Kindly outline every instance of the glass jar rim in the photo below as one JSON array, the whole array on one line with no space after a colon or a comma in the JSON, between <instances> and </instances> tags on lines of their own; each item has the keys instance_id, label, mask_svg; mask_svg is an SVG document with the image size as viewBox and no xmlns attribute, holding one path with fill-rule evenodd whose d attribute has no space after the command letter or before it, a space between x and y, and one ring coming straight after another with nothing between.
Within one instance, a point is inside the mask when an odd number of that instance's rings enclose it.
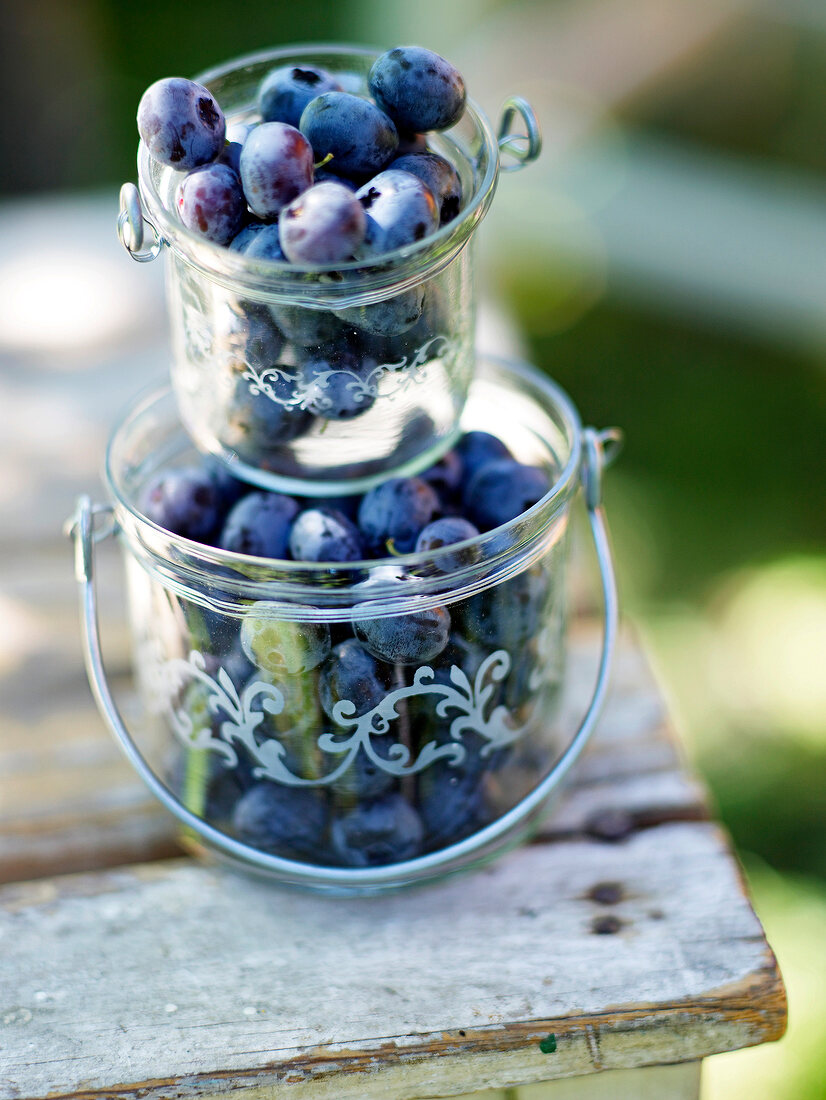
<instances>
[{"instance_id":1,"label":"glass jar rim","mask_svg":"<svg viewBox=\"0 0 826 1100\"><path fill-rule=\"evenodd\" d=\"M166 206L152 177L153 162L143 142L139 141L137 160L140 189L149 219L162 241L184 261L229 290L293 296L299 286L308 304L316 297L320 304L331 298L344 305L348 295L391 288L400 291L442 271L467 242L490 206L499 176L499 145L487 117L473 99L467 98L464 117L469 117L487 152L487 165L468 202L456 217L423 240L374 257L331 265L297 265L262 259L252 262L241 254L214 243L184 226ZM362 46L318 43L276 48L240 56L196 75L193 79L209 88L211 83L234 72L256 65L322 55L376 59L381 51Z\"/></svg>"},{"instance_id":2,"label":"glass jar rim","mask_svg":"<svg viewBox=\"0 0 826 1100\"><path fill-rule=\"evenodd\" d=\"M226 610L221 598L214 594L204 602L203 583L208 581L232 599L286 601L302 609L299 617L306 620L330 618L329 610L359 602L383 603L377 614L397 614L407 608L444 603L447 591L452 601L489 587L528 567L546 551L546 540L579 485L582 428L577 410L565 392L534 366L485 356L486 365L521 382L543 398L544 409L556 413L569 451L547 493L526 511L506 523L466 540L431 551L350 562L307 562L242 555L173 534L143 514L123 483L123 470L118 471L118 449L125 437L164 402L173 403L170 387L155 388L133 404L115 424L106 449L104 471L106 487L115 504L115 518L133 553L148 559L153 569L162 571L164 581L189 598ZM403 578L387 576L387 583L373 583L368 593L357 587L368 576L376 578L379 570L404 574ZM469 564L439 572L438 566L462 552L469 552ZM187 438L180 427L180 439Z\"/></svg>"}]
</instances>

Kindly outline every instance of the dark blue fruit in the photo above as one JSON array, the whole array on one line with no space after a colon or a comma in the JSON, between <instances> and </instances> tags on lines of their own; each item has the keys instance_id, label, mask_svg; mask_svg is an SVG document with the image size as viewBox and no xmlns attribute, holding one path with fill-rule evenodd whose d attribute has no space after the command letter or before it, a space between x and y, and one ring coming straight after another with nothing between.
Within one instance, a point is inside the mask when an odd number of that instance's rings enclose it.
<instances>
[{"instance_id":1,"label":"dark blue fruit","mask_svg":"<svg viewBox=\"0 0 826 1100\"><path fill-rule=\"evenodd\" d=\"M243 145L250 133L259 124L254 122L236 122L228 123L226 130L226 143L219 157L220 162L227 165L240 175L240 156Z\"/></svg>"},{"instance_id":2,"label":"dark blue fruit","mask_svg":"<svg viewBox=\"0 0 826 1100\"><path fill-rule=\"evenodd\" d=\"M294 560L312 562L344 562L361 560L364 556L361 536L357 527L341 513L328 508L310 508L300 513L294 522L289 538L290 552Z\"/></svg>"},{"instance_id":3,"label":"dark blue fruit","mask_svg":"<svg viewBox=\"0 0 826 1100\"><path fill-rule=\"evenodd\" d=\"M468 514L481 530L488 530L509 522L537 503L550 490L550 479L547 473L539 468L521 464L512 459L500 459L483 465L472 477L465 489L464 497Z\"/></svg>"},{"instance_id":4,"label":"dark blue fruit","mask_svg":"<svg viewBox=\"0 0 826 1100\"><path fill-rule=\"evenodd\" d=\"M478 538L480 532L473 524L459 516L449 516L432 521L419 534L415 549L417 554L430 554L452 544ZM433 560L433 565L439 572L448 573L473 564L480 559L480 551L478 546L469 546L454 551L448 554L438 554Z\"/></svg>"},{"instance_id":5,"label":"dark blue fruit","mask_svg":"<svg viewBox=\"0 0 826 1100\"><path fill-rule=\"evenodd\" d=\"M318 417L329 420L346 420L361 415L373 406L376 396L373 374L377 365L374 360L363 359L343 348L336 353L309 357L302 366L305 383L305 401L308 409Z\"/></svg>"},{"instance_id":6,"label":"dark blue fruit","mask_svg":"<svg viewBox=\"0 0 826 1100\"><path fill-rule=\"evenodd\" d=\"M315 185L296 198L282 210L279 220L279 230L282 249L288 260L297 264L333 264L347 260L353 256L364 240L366 229L366 218L360 203L352 191L338 183L323 182Z\"/></svg>"},{"instance_id":7,"label":"dark blue fruit","mask_svg":"<svg viewBox=\"0 0 826 1100\"><path fill-rule=\"evenodd\" d=\"M317 791L287 787L268 781L262 781L249 789L236 804L233 816L233 827L239 839L252 847L284 856L307 857L319 856L328 816L326 805Z\"/></svg>"},{"instance_id":8,"label":"dark blue fruit","mask_svg":"<svg viewBox=\"0 0 826 1100\"><path fill-rule=\"evenodd\" d=\"M319 698L323 709L329 718L334 719L334 707L343 700L353 703L355 709L350 717L356 717L367 713L380 704L386 694L386 687L379 677L376 662L355 639L348 639L334 648L321 669L319 679Z\"/></svg>"},{"instance_id":9,"label":"dark blue fruit","mask_svg":"<svg viewBox=\"0 0 826 1100\"><path fill-rule=\"evenodd\" d=\"M138 107L137 122L139 133L151 156L160 163L185 171L213 161L221 152L224 145L226 124L224 116L216 100L205 87L185 78L174 77L157 80L143 94Z\"/></svg>"},{"instance_id":10,"label":"dark blue fruit","mask_svg":"<svg viewBox=\"0 0 826 1100\"><path fill-rule=\"evenodd\" d=\"M486 432L478 431L472 431L464 434L457 445L456 450L462 460L464 468L464 482L466 487L479 468L489 462L504 458L513 458L506 445L498 438Z\"/></svg>"},{"instance_id":11,"label":"dark blue fruit","mask_svg":"<svg viewBox=\"0 0 826 1100\"><path fill-rule=\"evenodd\" d=\"M354 634L368 652L378 659L392 664L405 665L419 665L431 661L441 653L448 644L451 622L450 615L446 608L439 606L398 615L371 618L361 617L366 611L365 605L356 605L353 621Z\"/></svg>"},{"instance_id":12,"label":"dark blue fruit","mask_svg":"<svg viewBox=\"0 0 826 1100\"><path fill-rule=\"evenodd\" d=\"M244 144L240 157L240 174L245 196L253 212L263 218L273 218L293 199L311 186L313 181L313 150L304 135L294 127L278 122L262 123L253 130Z\"/></svg>"},{"instance_id":13,"label":"dark blue fruit","mask_svg":"<svg viewBox=\"0 0 826 1100\"><path fill-rule=\"evenodd\" d=\"M339 309L334 312L344 322L372 335L385 336L397 336L409 330L421 317L424 306L424 287L420 285L388 299L375 303Z\"/></svg>"},{"instance_id":14,"label":"dark blue fruit","mask_svg":"<svg viewBox=\"0 0 826 1100\"><path fill-rule=\"evenodd\" d=\"M398 134L392 121L370 101L348 93L332 91L324 93L309 102L302 114L299 127L312 146L316 160L320 161L331 155L330 169L343 175L356 176L370 176L379 171L395 154L398 144Z\"/></svg>"},{"instance_id":15,"label":"dark blue fruit","mask_svg":"<svg viewBox=\"0 0 826 1100\"><path fill-rule=\"evenodd\" d=\"M447 159L436 154L411 154L397 157L390 165L388 169L406 171L418 177L432 193L436 201L440 216L439 225L445 225L456 217L461 209L462 195L461 181L457 171Z\"/></svg>"},{"instance_id":16,"label":"dark blue fruit","mask_svg":"<svg viewBox=\"0 0 826 1100\"><path fill-rule=\"evenodd\" d=\"M439 213L433 193L419 178L408 172L389 170L377 174L356 193L367 216L365 246L372 254L380 254L418 242L433 233L439 225Z\"/></svg>"},{"instance_id":17,"label":"dark blue fruit","mask_svg":"<svg viewBox=\"0 0 826 1100\"><path fill-rule=\"evenodd\" d=\"M221 498L218 487L209 468L191 467L167 470L158 474L149 482L141 496L140 509L146 517L163 528L183 537L209 543L222 519Z\"/></svg>"},{"instance_id":18,"label":"dark blue fruit","mask_svg":"<svg viewBox=\"0 0 826 1100\"><path fill-rule=\"evenodd\" d=\"M419 475L421 479L430 484L437 494L441 503L441 511L454 512L453 505L459 501L464 474L464 464L457 450L450 450L438 462Z\"/></svg>"},{"instance_id":19,"label":"dark blue fruit","mask_svg":"<svg viewBox=\"0 0 826 1100\"><path fill-rule=\"evenodd\" d=\"M236 504L229 513L218 541L220 547L234 553L284 560L287 556L290 527L299 510L297 502L291 497L276 492L251 492Z\"/></svg>"},{"instance_id":20,"label":"dark blue fruit","mask_svg":"<svg viewBox=\"0 0 826 1100\"><path fill-rule=\"evenodd\" d=\"M258 97L259 109L264 122L277 121L298 127L302 112L309 102L324 92L341 90L341 86L333 75L318 66L285 66L269 73L260 86Z\"/></svg>"},{"instance_id":21,"label":"dark blue fruit","mask_svg":"<svg viewBox=\"0 0 826 1100\"><path fill-rule=\"evenodd\" d=\"M248 379L241 375L237 377L232 394L223 409L222 423L216 427L223 443L237 452L240 459L259 465L267 451L277 450L281 445L303 435L313 423L312 415L294 403L298 382L292 367L279 365L279 373L269 376L267 384L272 391L275 399L258 389L254 392Z\"/></svg>"},{"instance_id":22,"label":"dark blue fruit","mask_svg":"<svg viewBox=\"0 0 826 1100\"><path fill-rule=\"evenodd\" d=\"M273 316L286 337L293 343L301 347L312 347L334 341L341 332L342 328L341 322L330 311L305 307L287 303L275 304L269 306Z\"/></svg>"},{"instance_id":23,"label":"dark blue fruit","mask_svg":"<svg viewBox=\"0 0 826 1100\"><path fill-rule=\"evenodd\" d=\"M363 533L367 549L376 556L383 556L392 551L402 554L412 552L420 532L433 518L439 507L439 499L431 486L421 479L415 478L392 478L373 488L364 497L359 509L359 526Z\"/></svg>"},{"instance_id":24,"label":"dark blue fruit","mask_svg":"<svg viewBox=\"0 0 826 1100\"><path fill-rule=\"evenodd\" d=\"M239 177L231 168L224 164L217 162L194 169L188 173L179 186L177 199L179 213L184 226L219 245L228 245L240 231L246 221L247 209Z\"/></svg>"},{"instance_id":25,"label":"dark blue fruit","mask_svg":"<svg viewBox=\"0 0 826 1100\"><path fill-rule=\"evenodd\" d=\"M259 371L277 365L284 343L283 335L266 307L250 301L237 304L220 318L222 324L216 323L216 346L228 352L230 360L247 364Z\"/></svg>"},{"instance_id":26,"label":"dark blue fruit","mask_svg":"<svg viewBox=\"0 0 826 1100\"><path fill-rule=\"evenodd\" d=\"M474 768L437 761L420 775L418 787L418 811L427 834L428 844L439 847L455 842L474 832L484 824L487 814L485 805L483 776Z\"/></svg>"},{"instance_id":27,"label":"dark blue fruit","mask_svg":"<svg viewBox=\"0 0 826 1100\"><path fill-rule=\"evenodd\" d=\"M238 252L244 252L253 239L266 228L273 228L266 223L259 221L249 221L242 228L229 244L229 249ZM276 228L276 238L277 236L277 226Z\"/></svg>"},{"instance_id":28,"label":"dark blue fruit","mask_svg":"<svg viewBox=\"0 0 826 1100\"><path fill-rule=\"evenodd\" d=\"M464 111L466 96L464 81L458 71L440 55L421 47L407 46L393 49L379 57L372 66L368 79L369 88L377 103L403 130L417 132L446 129L458 121Z\"/></svg>"},{"instance_id":29,"label":"dark blue fruit","mask_svg":"<svg viewBox=\"0 0 826 1100\"><path fill-rule=\"evenodd\" d=\"M362 803L350 812L334 820L331 829L331 838L334 851L343 864L356 867L377 866L411 859L421 851L423 836L423 827L418 815L400 794L390 794L374 801Z\"/></svg>"},{"instance_id":30,"label":"dark blue fruit","mask_svg":"<svg viewBox=\"0 0 826 1100\"><path fill-rule=\"evenodd\" d=\"M277 224L265 224L252 234L240 249L247 258L258 260L264 260L284 263L286 259L280 243L279 228Z\"/></svg>"},{"instance_id":31,"label":"dark blue fruit","mask_svg":"<svg viewBox=\"0 0 826 1100\"><path fill-rule=\"evenodd\" d=\"M458 627L466 638L482 645L506 648L513 661L517 658L521 648L538 634L545 620L549 593L549 580L546 570L540 567L533 567L461 602L454 612Z\"/></svg>"}]
</instances>

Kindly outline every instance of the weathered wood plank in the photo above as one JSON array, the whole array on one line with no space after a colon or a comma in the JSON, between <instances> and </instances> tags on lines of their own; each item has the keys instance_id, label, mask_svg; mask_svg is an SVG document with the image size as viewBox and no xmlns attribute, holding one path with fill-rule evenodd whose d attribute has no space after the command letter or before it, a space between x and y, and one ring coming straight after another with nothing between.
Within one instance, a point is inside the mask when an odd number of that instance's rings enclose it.
<instances>
[{"instance_id":1,"label":"weathered wood plank","mask_svg":"<svg viewBox=\"0 0 826 1100\"><path fill-rule=\"evenodd\" d=\"M164 858L178 852L175 821L146 791L108 734L96 710L82 669L76 612L73 604L63 632L72 634L66 649L21 675L2 697L3 736L0 740L0 882ZM608 827L647 826L665 820L693 819L704 814L702 789L683 770L669 729L662 700L647 664L631 634L626 631L619 651L610 699L592 745L539 835L548 838ZM588 695L598 648L598 631L585 625L574 634L570 664L570 691L562 728L572 729ZM128 686L128 641L125 630L111 629L114 684L123 697ZM117 606L118 593L106 591L105 607Z\"/></svg>"},{"instance_id":2,"label":"weathered wood plank","mask_svg":"<svg viewBox=\"0 0 826 1100\"><path fill-rule=\"evenodd\" d=\"M489 1090L463 1095L460 1100L700 1100L701 1063L687 1063L679 1065L648 1067L634 1070L612 1071L516 1087L505 1090Z\"/></svg>"},{"instance_id":3,"label":"weathered wood plank","mask_svg":"<svg viewBox=\"0 0 826 1100\"><path fill-rule=\"evenodd\" d=\"M586 839L528 846L484 870L424 889L372 900L315 898L280 890L226 870L180 861L8 886L0 889L0 937L4 1078L0 1097L84 1096L165 1097L283 1094L345 1097L362 1095L439 1096L606 1070L689 1060L778 1037L784 1028L785 1002L777 967L741 886L724 838L713 824L687 823L656 826L613 844ZM544 1055L538 1044L549 1033L556 1034L556 1052Z\"/></svg>"}]
</instances>

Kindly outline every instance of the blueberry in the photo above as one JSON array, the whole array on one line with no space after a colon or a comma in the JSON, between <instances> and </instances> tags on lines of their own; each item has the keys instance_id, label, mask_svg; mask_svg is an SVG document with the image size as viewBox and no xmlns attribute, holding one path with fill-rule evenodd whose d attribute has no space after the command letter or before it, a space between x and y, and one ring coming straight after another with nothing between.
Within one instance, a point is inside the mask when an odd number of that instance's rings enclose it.
<instances>
[{"instance_id":1,"label":"blueberry","mask_svg":"<svg viewBox=\"0 0 826 1100\"><path fill-rule=\"evenodd\" d=\"M364 240L366 229L366 219L361 205L352 191L338 183L324 182L315 185L295 199L283 209L279 219L279 230L282 249L288 260L297 264L333 264L350 259Z\"/></svg>"},{"instance_id":2,"label":"blueberry","mask_svg":"<svg viewBox=\"0 0 826 1100\"><path fill-rule=\"evenodd\" d=\"M512 578L464 600L454 612L457 624L467 638L481 644L505 648L513 659L517 658L520 648L536 636L543 624L549 595L549 578L546 570L537 565Z\"/></svg>"},{"instance_id":3,"label":"blueberry","mask_svg":"<svg viewBox=\"0 0 826 1100\"><path fill-rule=\"evenodd\" d=\"M166 470L154 476L141 494L140 509L146 517L163 528L177 535L197 541L210 542L222 519L221 495L211 471L204 467L188 467Z\"/></svg>"},{"instance_id":4,"label":"blueberry","mask_svg":"<svg viewBox=\"0 0 826 1100\"><path fill-rule=\"evenodd\" d=\"M420 285L389 298L375 303L339 309L335 311L337 317L363 331L373 335L384 336L392 336L399 335L410 329L420 319L424 306L424 287Z\"/></svg>"},{"instance_id":5,"label":"blueberry","mask_svg":"<svg viewBox=\"0 0 826 1100\"><path fill-rule=\"evenodd\" d=\"M261 491L250 493L234 506L227 517L218 542L219 547L234 553L285 560L287 554L290 526L299 511L299 506L293 498L278 493Z\"/></svg>"},{"instance_id":6,"label":"blueberry","mask_svg":"<svg viewBox=\"0 0 826 1100\"><path fill-rule=\"evenodd\" d=\"M399 665L418 665L430 662L444 650L448 642L451 622L450 615L446 608L438 606L397 615L369 618L363 616L366 608L364 604L356 606L353 622L354 634L368 652L380 660Z\"/></svg>"},{"instance_id":7,"label":"blueberry","mask_svg":"<svg viewBox=\"0 0 826 1100\"><path fill-rule=\"evenodd\" d=\"M464 498L468 513L480 529L487 530L500 526L519 516L541 499L550 490L550 480L547 473L539 468L521 464L512 459L502 459L483 464L472 477L465 489Z\"/></svg>"},{"instance_id":8,"label":"blueberry","mask_svg":"<svg viewBox=\"0 0 826 1100\"><path fill-rule=\"evenodd\" d=\"M341 86L333 75L321 68L307 65L303 66L289 66L277 69L268 74L259 88L258 99L259 110L265 122L278 121L298 128L303 110L312 99L325 92L341 90Z\"/></svg>"},{"instance_id":9,"label":"blueberry","mask_svg":"<svg viewBox=\"0 0 826 1100\"><path fill-rule=\"evenodd\" d=\"M389 170L399 170L408 172L418 177L434 195L439 213L439 224L444 225L454 219L460 211L462 199L462 190L461 181L457 171L447 159L436 154L411 154L397 157L389 166Z\"/></svg>"},{"instance_id":10,"label":"blueberry","mask_svg":"<svg viewBox=\"0 0 826 1100\"><path fill-rule=\"evenodd\" d=\"M185 176L179 187L177 199L181 221L189 229L220 245L228 245L242 228L246 219L246 205L239 178L235 172L225 164L213 163L194 169Z\"/></svg>"},{"instance_id":11,"label":"blueberry","mask_svg":"<svg viewBox=\"0 0 826 1100\"><path fill-rule=\"evenodd\" d=\"M464 468L465 486L469 483L476 471L488 462L499 459L512 457L507 447L500 439L486 432L478 431L472 431L464 434L457 445L456 450L462 460Z\"/></svg>"},{"instance_id":12,"label":"blueberry","mask_svg":"<svg viewBox=\"0 0 826 1100\"><path fill-rule=\"evenodd\" d=\"M320 853L328 816L326 805L317 791L284 786L268 781L262 781L249 789L237 803L233 816L233 827L239 839L252 847L286 856L303 857L317 857Z\"/></svg>"},{"instance_id":13,"label":"blueberry","mask_svg":"<svg viewBox=\"0 0 826 1100\"><path fill-rule=\"evenodd\" d=\"M246 300L216 317L216 345L227 350L232 361L249 365L259 372L277 365L284 343L283 335L275 323L270 312L266 307Z\"/></svg>"},{"instance_id":14,"label":"blueberry","mask_svg":"<svg viewBox=\"0 0 826 1100\"><path fill-rule=\"evenodd\" d=\"M266 228L271 228L267 223L256 221L248 221L241 229L232 240L229 245L230 250L243 253L255 237Z\"/></svg>"},{"instance_id":15,"label":"blueberry","mask_svg":"<svg viewBox=\"0 0 826 1100\"><path fill-rule=\"evenodd\" d=\"M398 144L398 134L391 120L370 101L348 93L332 91L324 93L311 100L302 113L299 127L312 146L316 160L323 160L332 153L331 167L340 174L351 176L369 176L380 170L395 154Z\"/></svg>"},{"instance_id":16,"label":"blueberry","mask_svg":"<svg viewBox=\"0 0 826 1100\"><path fill-rule=\"evenodd\" d=\"M464 111L466 96L464 81L458 71L440 55L421 47L407 46L393 49L379 57L372 66L368 78L369 88L377 103L403 130L419 132L446 129L458 121Z\"/></svg>"},{"instance_id":17,"label":"blueberry","mask_svg":"<svg viewBox=\"0 0 826 1100\"><path fill-rule=\"evenodd\" d=\"M351 702L355 708L351 717L364 715L380 704L388 691L379 677L376 662L357 641L351 638L334 647L321 669L319 680L319 697L323 710L328 717L335 720L334 708L342 699Z\"/></svg>"},{"instance_id":18,"label":"blueberry","mask_svg":"<svg viewBox=\"0 0 826 1100\"><path fill-rule=\"evenodd\" d=\"M266 601L256 601L247 609L241 623L240 640L243 651L256 667L271 675L303 673L315 668L324 661L331 649L329 626L325 623L299 622L281 618L285 610L283 605Z\"/></svg>"},{"instance_id":19,"label":"blueberry","mask_svg":"<svg viewBox=\"0 0 826 1100\"><path fill-rule=\"evenodd\" d=\"M451 544L477 538L480 532L473 524L459 516L450 516L435 520L426 526L418 536L415 549L417 554L429 554ZM469 546L449 554L439 555L433 561L434 567L440 572L449 573L473 564L479 560L480 552L478 546Z\"/></svg>"},{"instance_id":20,"label":"blueberry","mask_svg":"<svg viewBox=\"0 0 826 1100\"><path fill-rule=\"evenodd\" d=\"M286 259L280 241L279 228L277 224L265 224L249 236L239 249L246 257L256 260L263 260L284 263Z\"/></svg>"},{"instance_id":21,"label":"blueberry","mask_svg":"<svg viewBox=\"0 0 826 1100\"><path fill-rule=\"evenodd\" d=\"M140 135L150 154L156 161L177 169L186 171L213 161L221 152L224 145L226 124L223 114L212 94L203 86L185 78L172 77L159 80L151 85L143 94L138 107L137 122Z\"/></svg>"},{"instance_id":22,"label":"blueberry","mask_svg":"<svg viewBox=\"0 0 826 1100\"><path fill-rule=\"evenodd\" d=\"M476 831L485 823L489 814L486 809L484 796L485 790L483 779L475 769L437 761L421 774L418 785L418 811L430 845L438 847L455 842Z\"/></svg>"},{"instance_id":23,"label":"blueberry","mask_svg":"<svg viewBox=\"0 0 826 1100\"><path fill-rule=\"evenodd\" d=\"M348 813L334 820L331 829L331 838L334 851L344 865L359 867L384 865L413 858L422 850L423 828L418 814L400 794L390 794L374 801L362 803Z\"/></svg>"},{"instance_id":24,"label":"blueberry","mask_svg":"<svg viewBox=\"0 0 826 1100\"><path fill-rule=\"evenodd\" d=\"M408 172L389 170L377 174L356 193L367 215L365 245L371 253L381 254L415 243L432 234L439 225L439 214L434 195L422 180Z\"/></svg>"},{"instance_id":25,"label":"blueberry","mask_svg":"<svg viewBox=\"0 0 826 1100\"><path fill-rule=\"evenodd\" d=\"M219 509L224 514L246 493L249 487L235 477L217 460L208 459L205 464L209 476L216 488L219 498Z\"/></svg>"},{"instance_id":26,"label":"blueberry","mask_svg":"<svg viewBox=\"0 0 826 1100\"><path fill-rule=\"evenodd\" d=\"M401 554L409 553L414 550L419 533L433 518L439 507L439 500L431 486L421 479L415 478L391 478L370 490L363 498L359 511L359 526L363 533L367 549L376 556L385 555L391 548Z\"/></svg>"},{"instance_id":27,"label":"blueberry","mask_svg":"<svg viewBox=\"0 0 826 1100\"><path fill-rule=\"evenodd\" d=\"M378 798L393 789L396 783L396 777L371 759L365 752L360 750L344 773L337 779L331 783L329 788L334 795L338 806L350 805L355 800L369 800ZM371 742L378 755L386 758L384 751L393 743L390 737L373 737ZM341 758L335 754L328 754L332 768L339 764Z\"/></svg>"},{"instance_id":28,"label":"blueberry","mask_svg":"<svg viewBox=\"0 0 826 1100\"><path fill-rule=\"evenodd\" d=\"M359 530L345 515L332 509L315 507L302 511L294 521L289 538L289 549L294 560L314 562L343 562L360 560L365 556Z\"/></svg>"},{"instance_id":29,"label":"blueberry","mask_svg":"<svg viewBox=\"0 0 826 1100\"><path fill-rule=\"evenodd\" d=\"M244 194L253 212L263 218L274 218L285 205L313 184L313 150L304 135L294 127L278 122L260 124L247 138L240 156L240 171Z\"/></svg>"},{"instance_id":30,"label":"blueberry","mask_svg":"<svg viewBox=\"0 0 826 1100\"><path fill-rule=\"evenodd\" d=\"M361 415L372 407L376 398L375 383L373 375L377 365L374 360L362 359L343 348L336 353L309 357L303 364L305 402L308 409L318 417L328 420L346 420Z\"/></svg>"},{"instance_id":31,"label":"blueberry","mask_svg":"<svg viewBox=\"0 0 826 1100\"><path fill-rule=\"evenodd\" d=\"M342 331L342 324L330 311L315 309L286 303L272 304L269 308L274 318L285 335L293 343L301 347L314 347L335 341Z\"/></svg>"},{"instance_id":32,"label":"blueberry","mask_svg":"<svg viewBox=\"0 0 826 1100\"><path fill-rule=\"evenodd\" d=\"M226 143L219 157L220 162L228 166L240 176L240 156L243 145L250 133L259 124L254 122L243 122L237 121L228 124L226 128Z\"/></svg>"},{"instance_id":33,"label":"blueberry","mask_svg":"<svg viewBox=\"0 0 826 1100\"><path fill-rule=\"evenodd\" d=\"M235 450L241 459L259 466L268 451L276 451L284 444L307 432L314 421L312 415L294 403L298 387L298 379L292 367L277 365L278 373L268 375L267 385L273 392L275 400L259 389L254 392L249 379L240 374L235 380L233 391L221 408L221 423L215 427L223 444Z\"/></svg>"},{"instance_id":34,"label":"blueberry","mask_svg":"<svg viewBox=\"0 0 826 1100\"><path fill-rule=\"evenodd\" d=\"M419 475L424 480L435 490L439 498L443 511L452 510L450 506L459 501L464 475L464 464L457 450L450 450L438 462Z\"/></svg>"}]
</instances>

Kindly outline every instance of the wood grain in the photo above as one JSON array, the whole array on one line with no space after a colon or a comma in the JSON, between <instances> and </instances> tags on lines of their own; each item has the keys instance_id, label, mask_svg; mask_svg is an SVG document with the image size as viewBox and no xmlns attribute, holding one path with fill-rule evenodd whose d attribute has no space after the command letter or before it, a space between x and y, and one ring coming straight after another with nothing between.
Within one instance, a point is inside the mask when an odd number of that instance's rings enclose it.
<instances>
[{"instance_id":1,"label":"wood grain","mask_svg":"<svg viewBox=\"0 0 826 1100\"><path fill-rule=\"evenodd\" d=\"M181 860L8 886L0 890L0 947L4 956L3 1044L6 1080L0 1097L82 1096L177 1097L208 1095L328 1082L316 1095L347 1096L344 1083L357 1079L364 1094L403 1097L438 1095L649 1064L684 1061L778 1037L784 1028L785 1000L777 968L741 886L724 837L712 823L679 823L645 829L618 843L581 839L528 846L483 871L424 889L376 899L328 899L280 890L233 872ZM557 1052L543 1055L538 1042L550 1032L556 1035ZM617 890L603 901L607 882Z\"/></svg>"}]
</instances>

